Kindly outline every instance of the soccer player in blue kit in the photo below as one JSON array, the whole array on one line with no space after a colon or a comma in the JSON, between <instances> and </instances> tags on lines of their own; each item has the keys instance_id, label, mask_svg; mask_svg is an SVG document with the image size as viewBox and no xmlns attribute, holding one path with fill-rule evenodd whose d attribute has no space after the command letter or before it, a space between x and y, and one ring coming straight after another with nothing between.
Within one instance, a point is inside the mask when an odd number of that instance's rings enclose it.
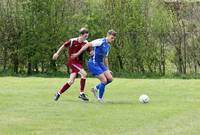
<instances>
[{"instance_id":1,"label":"soccer player in blue kit","mask_svg":"<svg viewBox=\"0 0 200 135\"><path fill-rule=\"evenodd\" d=\"M112 72L109 69L108 60L108 56L110 48L110 44L108 43L112 43L116 37L116 33L117 34L114 30L110 30L107 32L107 36L104 38L97 39L90 42L85 45L76 53L72 54L72 59L77 57L85 50L90 47L94 48L93 49L93 54L90 58L88 62L88 68L91 74L97 77L100 81L100 83L98 84L91 90L94 94L98 101L103 102L103 97L106 85L112 82L113 78L112 76Z\"/></svg>"}]
</instances>

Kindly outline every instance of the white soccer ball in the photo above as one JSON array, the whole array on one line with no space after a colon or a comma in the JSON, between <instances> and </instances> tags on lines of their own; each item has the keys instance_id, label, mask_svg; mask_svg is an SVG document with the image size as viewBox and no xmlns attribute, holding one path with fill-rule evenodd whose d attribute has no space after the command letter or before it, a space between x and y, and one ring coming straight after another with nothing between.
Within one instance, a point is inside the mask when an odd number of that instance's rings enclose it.
<instances>
[{"instance_id":1,"label":"white soccer ball","mask_svg":"<svg viewBox=\"0 0 200 135\"><path fill-rule=\"evenodd\" d=\"M139 102L142 103L148 103L150 99L147 95L144 94L139 97Z\"/></svg>"}]
</instances>

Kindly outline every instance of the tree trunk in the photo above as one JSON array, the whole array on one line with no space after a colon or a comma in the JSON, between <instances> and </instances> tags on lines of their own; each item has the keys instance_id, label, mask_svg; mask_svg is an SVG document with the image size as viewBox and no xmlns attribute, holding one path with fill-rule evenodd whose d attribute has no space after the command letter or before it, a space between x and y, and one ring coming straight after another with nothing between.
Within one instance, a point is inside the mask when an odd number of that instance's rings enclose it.
<instances>
[{"instance_id":1,"label":"tree trunk","mask_svg":"<svg viewBox=\"0 0 200 135\"><path fill-rule=\"evenodd\" d=\"M56 62L54 60L50 60L50 69L54 71L57 71Z\"/></svg>"},{"instance_id":2,"label":"tree trunk","mask_svg":"<svg viewBox=\"0 0 200 135\"><path fill-rule=\"evenodd\" d=\"M3 70L5 73L7 66L7 48L4 48L3 53Z\"/></svg>"},{"instance_id":3,"label":"tree trunk","mask_svg":"<svg viewBox=\"0 0 200 135\"><path fill-rule=\"evenodd\" d=\"M179 73L183 73L183 65L182 52L182 42L181 41L182 37L179 37L179 44L177 48L176 47L177 52L178 62L178 71Z\"/></svg>"},{"instance_id":4,"label":"tree trunk","mask_svg":"<svg viewBox=\"0 0 200 135\"><path fill-rule=\"evenodd\" d=\"M182 20L183 28L183 53L184 57L183 55L184 60L183 65L183 73L186 74L187 70L187 49L186 42L186 38L185 25L183 21Z\"/></svg>"},{"instance_id":5,"label":"tree trunk","mask_svg":"<svg viewBox=\"0 0 200 135\"><path fill-rule=\"evenodd\" d=\"M165 46L164 42L162 42L161 49L161 60L162 70L161 74L162 72L162 75L165 75Z\"/></svg>"},{"instance_id":6,"label":"tree trunk","mask_svg":"<svg viewBox=\"0 0 200 135\"><path fill-rule=\"evenodd\" d=\"M41 64L41 69L42 71L40 72L44 73L44 61L42 61Z\"/></svg>"},{"instance_id":7,"label":"tree trunk","mask_svg":"<svg viewBox=\"0 0 200 135\"><path fill-rule=\"evenodd\" d=\"M36 62L34 65L36 73L39 73L38 64Z\"/></svg>"},{"instance_id":8,"label":"tree trunk","mask_svg":"<svg viewBox=\"0 0 200 135\"><path fill-rule=\"evenodd\" d=\"M32 64L29 58L28 60L27 71L27 75L31 75L32 73Z\"/></svg>"},{"instance_id":9,"label":"tree trunk","mask_svg":"<svg viewBox=\"0 0 200 135\"><path fill-rule=\"evenodd\" d=\"M18 74L19 65L18 56L17 54L14 54L13 58L13 62L14 68L13 67L14 73Z\"/></svg>"},{"instance_id":10,"label":"tree trunk","mask_svg":"<svg viewBox=\"0 0 200 135\"><path fill-rule=\"evenodd\" d=\"M120 55L117 56L120 66L120 69L123 69L123 65L122 58L121 59Z\"/></svg>"}]
</instances>

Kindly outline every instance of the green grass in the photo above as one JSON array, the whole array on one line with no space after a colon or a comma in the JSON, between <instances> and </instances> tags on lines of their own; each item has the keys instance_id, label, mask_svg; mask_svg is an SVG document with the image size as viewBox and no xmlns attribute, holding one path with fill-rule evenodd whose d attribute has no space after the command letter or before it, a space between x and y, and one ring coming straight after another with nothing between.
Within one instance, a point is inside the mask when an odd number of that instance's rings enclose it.
<instances>
[{"instance_id":1,"label":"green grass","mask_svg":"<svg viewBox=\"0 0 200 135\"><path fill-rule=\"evenodd\" d=\"M55 92L67 79L63 78L48 78L30 77L26 78L8 77L0 77L0 135L199 135L200 129L200 80L160 79L120 79L116 78L107 88L105 95L105 104L98 103L90 92L89 89L99 81L93 78L88 79L86 87L90 102L83 102L78 99L79 90L79 79L77 79L75 83L68 92L64 93L58 102L54 102L52 99ZM142 104L138 103L138 96L145 93L150 96L150 103L146 104Z\"/></svg>"}]
</instances>

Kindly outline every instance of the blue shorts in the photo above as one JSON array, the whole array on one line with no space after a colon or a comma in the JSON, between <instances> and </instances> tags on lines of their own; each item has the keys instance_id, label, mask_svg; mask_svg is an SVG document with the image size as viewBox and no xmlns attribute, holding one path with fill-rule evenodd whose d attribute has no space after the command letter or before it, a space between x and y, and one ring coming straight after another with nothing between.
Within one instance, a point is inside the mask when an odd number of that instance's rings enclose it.
<instances>
[{"instance_id":1,"label":"blue shorts","mask_svg":"<svg viewBox=\"0 0 200 135\"><path fill-rule=\"evenodd\" d=\"M88 61L88 68L91 74L95 76L97 76L103 73L109 69L102 63L93 63L92 61Z\"/></svg>"}]
</instances>

